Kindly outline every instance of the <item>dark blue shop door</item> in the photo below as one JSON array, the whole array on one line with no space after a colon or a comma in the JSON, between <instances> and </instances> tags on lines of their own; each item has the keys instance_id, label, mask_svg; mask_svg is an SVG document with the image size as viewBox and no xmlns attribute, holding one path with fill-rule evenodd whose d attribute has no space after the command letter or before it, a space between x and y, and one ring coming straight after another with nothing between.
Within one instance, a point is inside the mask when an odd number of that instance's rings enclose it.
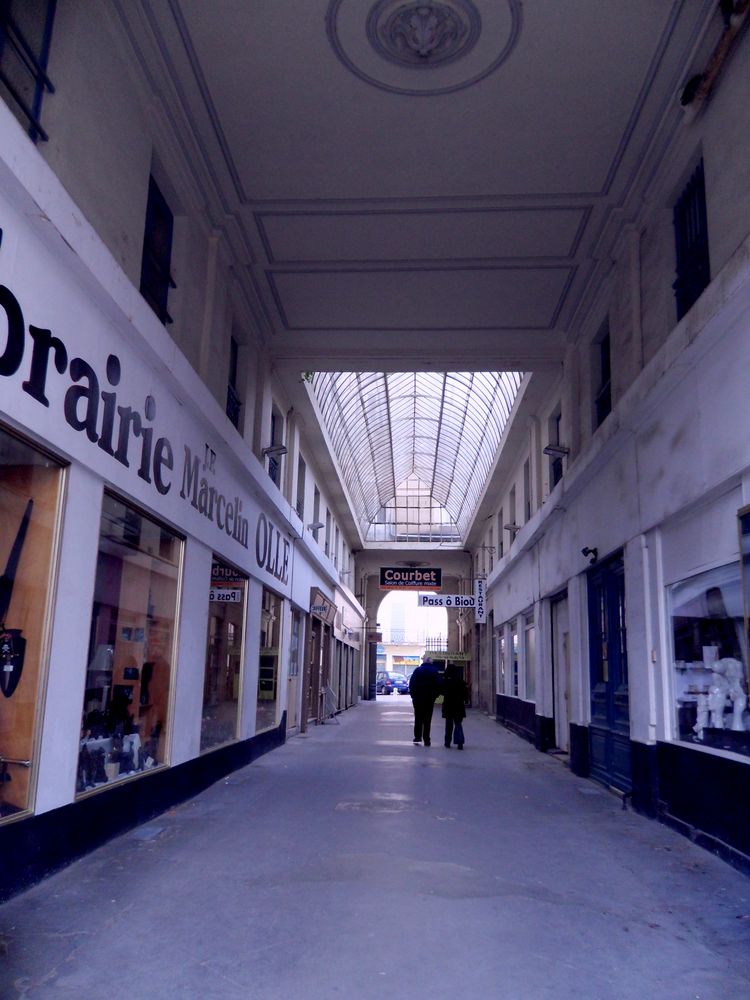
<instances>
[{"instance_id":1,"label":"dark blue shop door","mask_svg":"<svg viewBox=\"0 0 750 1000\"><path fill-rule=\"evenodd\" d=\"M621 553L590 570L588 576L589 624L591 681L590 765L591 776L622 791L631 791L630 726L627 651L626 644L624 566Z\"/></svg>"}]
</instances>

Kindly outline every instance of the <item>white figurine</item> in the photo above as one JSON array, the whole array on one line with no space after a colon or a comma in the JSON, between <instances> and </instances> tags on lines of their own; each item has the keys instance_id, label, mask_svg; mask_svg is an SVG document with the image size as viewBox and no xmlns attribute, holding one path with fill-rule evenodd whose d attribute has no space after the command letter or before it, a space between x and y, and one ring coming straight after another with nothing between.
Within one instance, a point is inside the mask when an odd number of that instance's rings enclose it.
<instances>
[{"instance_id":1,"label":"white figurine","mask_svg":"<svg viewBox=\"0 0 750 1000\"><path fill-rule=\"evenodd\" d=\"M743 687L744 668L741 662L734 658L725 658L718 662L724 667L723 672L727 685L727 693L732 704L732 717L731 730L736 731L744 731L744 723L743 714L747 705L747 696Z\"/></svg>"},{"instance_id":2,"label":"white figurine","mask_svg":"<svg viewBox=\"0 0 750 1000\"><path fill-rule=\"evenodd\" d=\"M710 724L713 729L724 729L724 710L729 689L729 684L725 676L727 660L717 660L711 664L712 673L708 697L708 705L710 713Z\"/></svg>"},{"instance_id":3,"label":"white figurine","mask_svg":"<svg viewBox=\"0 0 750 1000\"><path fill-rule=\"evenodd\" d=\"M693 730L698 740L703 740L703 730L708 726L709 716L709 700L707 694L699 694L697 697L697 716L695 725L693 726Z\"/></svg>"}]
</instances>

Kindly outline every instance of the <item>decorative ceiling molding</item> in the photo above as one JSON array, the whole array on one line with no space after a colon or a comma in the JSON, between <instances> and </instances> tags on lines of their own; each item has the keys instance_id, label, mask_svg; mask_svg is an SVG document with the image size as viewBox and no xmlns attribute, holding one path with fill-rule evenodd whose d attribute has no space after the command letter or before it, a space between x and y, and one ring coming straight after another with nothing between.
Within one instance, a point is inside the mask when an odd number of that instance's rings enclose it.
<instances>
[{"instance_id":1,"label":"decorative ceiling molding","mask_svg":"<svg viewBox=\"0 0 750 1000\"><path fill-rule=\"evenodd\" d=\"M410 2L405 4L400 0L379 0L372 9L367 20L367 37L377 53L399 65L420 69L430 69L453 62L467 54L475 45L481 32L481 17L472 0L453 0L441 3Z\"/></svg>"},{"instance_id":2,"label":"decorative ceiling molding","mask_svg":"<svg viewBox=\"0 0 750 1000\"><path fill-rule=\"evenodd\" d=\"M437 96L456 92L475 85L496 71L509 57L518 43L523 22L521 0L506 0L508 11L507 36L497 38L493 49L495 54L482 64L482 54L476 46L483 28L479 10L471 0L450 0L440 3L404 3L397 0L379 0L359 27L363 36L370 41L370 47L383 61L383 69L360 65L342 41L341 14L349 0L330 0L326 18L326 28L330 44L340 62L351 72L365 82L384 91L409 96ZM440 84L438 71L469 55L474 56L467 64L467 76ZM417 86L406 86L402 72L391 70L394 65L402 71L433 69L430 79Z\"/></svg>"}]
</instances>

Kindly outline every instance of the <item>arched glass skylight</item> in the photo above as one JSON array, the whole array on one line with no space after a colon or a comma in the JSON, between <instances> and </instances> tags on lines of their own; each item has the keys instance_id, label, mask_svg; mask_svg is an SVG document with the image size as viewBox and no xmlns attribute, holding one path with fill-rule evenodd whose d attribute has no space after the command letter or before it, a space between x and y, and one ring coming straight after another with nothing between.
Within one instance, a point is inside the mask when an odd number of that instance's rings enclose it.
<instances>
[{"instance_id":1,"label":"arched glass skylight","mask_svg":"<svg viewBox=\"0 0 750 1000\"><path fill-rule=\"evenodd\" d=\"M461 543L472 518L493 465L501 438L523 376L517 372L447 373L320 373L313 375L312 391L366 541L445 542Z\"/></svg>"}]
</instances>

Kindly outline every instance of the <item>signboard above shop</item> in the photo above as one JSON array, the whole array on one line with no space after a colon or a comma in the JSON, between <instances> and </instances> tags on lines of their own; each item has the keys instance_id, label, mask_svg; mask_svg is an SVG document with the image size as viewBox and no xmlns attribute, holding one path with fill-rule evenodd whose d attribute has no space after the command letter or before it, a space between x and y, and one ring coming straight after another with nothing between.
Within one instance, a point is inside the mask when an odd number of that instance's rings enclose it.
<instances>
[{"instance_id":1,"label":"signboard above shop","mask_svg":"<svg viewBox=\"0 0 750 1000\"><path fill-rule=\"evenodd\" d=\"M440 589L442 585L442 569L426 567L381 567L379 589L384 590L422 590L428 588Z\"/></svg>"},{"instance_id":2,"label":"signboard above shop","mask_svg":"<svg viewBox=\"0 0 750 1000\"><path fill-rule=\"evenodd\" d=\"M310 614L322 620L327 624L333 624L335 620L337 611L336 605L317 588L313 586L310 593Z\"/></svg>"},{"instance_id":3,"label":"signboard above shop","mask_svg":"<svg viewBox=\"0 0 750 1000\"><path fill-rule=\"evenodd\" d=\"M419 593L418 602L418 607L435 608L470 609L474 611L474 619L476 624L485 623L486 619L486 585L484 579L477 579L475 582L473 595L463 595L455 594L451 595L441 594Z\"/></svg>"},{"instance_id":4,"label":"signboard above shop","mask_svg":"<svg viewBox=\"0 0 750 1000\"><path fill-rule=\"evenodd\" d=\"M445 608L474 609L476 605L475 597L468 595L449 595L419 594L418 601L418 607L437 608Z\"/></svg>"}]
</instances>

